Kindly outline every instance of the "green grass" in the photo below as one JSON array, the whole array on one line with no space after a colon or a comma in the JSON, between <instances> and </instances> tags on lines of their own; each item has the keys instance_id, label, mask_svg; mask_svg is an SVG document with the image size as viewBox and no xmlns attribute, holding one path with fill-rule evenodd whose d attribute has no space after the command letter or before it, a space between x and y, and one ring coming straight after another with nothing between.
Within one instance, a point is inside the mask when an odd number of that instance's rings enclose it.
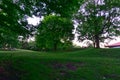
<instances>
[{"instance_id":1,"label":"green grass","mask_svg":"<svg viewBox=\"0 0 120 80\"><path fill-rule=\"evenodd\" d=\"M26 50L8 51L0 51L0 60L3 61L7 60L8 61L12 62L12 67L14 67L16 71L16 74L19 75L20 79L21 80L120 80L120 49L85 49L83 50L72 51L66 52L39 52ZM19 71L22 72L20 75Z\"/></svg>"}]
</instances>

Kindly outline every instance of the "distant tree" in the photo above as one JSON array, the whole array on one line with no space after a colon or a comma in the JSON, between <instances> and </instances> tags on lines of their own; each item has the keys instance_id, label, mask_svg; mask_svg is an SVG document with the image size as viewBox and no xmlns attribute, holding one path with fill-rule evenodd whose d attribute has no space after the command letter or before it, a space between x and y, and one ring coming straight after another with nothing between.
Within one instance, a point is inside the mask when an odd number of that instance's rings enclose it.
<instances>
[{"instance_id":1,"label":"distant tree","mask_svg":"<svg viewBox=\"0 0 120 80\"><path fill-rule=\"evenodd\" d=\"M114 18L119 17L120 15L119 13L120 9L119 4L120 6L119 0L111 0L113 1L107 0L89 0L85 2L81 7L81 8L76 16L76 20L79 24L77 29L79 34L79 40L83 40L88 39L93 41L94 45L94 47L98 48L100 47L99 44L100 46L100 41L102 41L107 38L111 38L112 36L116 36L120 34L120 30L117 23L117 25L114 25Z\"/></svg>"},{"instance_id":2,"label":"distant tree","mask_svg":"<svg viewBox=\"0 0 120 80\"><path fill-rule=\"evenodd\" d=\"M71 21L65 18L63 18L58 16L52 15L50 15L46 17L45 18L42 22L40 26L39 25L38 34L36 36L36 42L38 47L42 49L50 49L57 50L60 46L61 45L63 44L64 46L67 42L67 44L71 42L71 40L73 37L72 31L73 29L73 25Z\"/></svg>"},{"instance_id":3,"label":"distant tree","mask_svg":"<svg viewBox=\"0 0 120 80\"><path fill-rule=\"evenodd\" d=\"M5 33L6 32L2 33L1 33L0 46L0 48L4 48L5 50L5 48L10 49L18 47L18 42L19 44L18 38L19 37L11 32L7 33L9 32Z\"/></svg>"}]
</instances>

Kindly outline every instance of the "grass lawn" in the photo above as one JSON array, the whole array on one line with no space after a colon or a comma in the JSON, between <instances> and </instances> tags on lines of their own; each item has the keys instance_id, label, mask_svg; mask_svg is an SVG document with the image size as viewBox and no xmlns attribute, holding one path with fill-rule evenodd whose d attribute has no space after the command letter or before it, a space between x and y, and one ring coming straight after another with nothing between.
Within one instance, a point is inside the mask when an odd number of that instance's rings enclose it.
<instances>
[{"instance_id":1,"label":"grass lawn","mask_svg":"<svg viewBox=\"0 0 120 80\"><path fill-rule=\"evenodd\" d=\"M0 80L120 80L120 49L83 49L85 50L80 50L68 52L38 52L26 50L8 51L0 51Z\"/></svg>"}]
</instances>

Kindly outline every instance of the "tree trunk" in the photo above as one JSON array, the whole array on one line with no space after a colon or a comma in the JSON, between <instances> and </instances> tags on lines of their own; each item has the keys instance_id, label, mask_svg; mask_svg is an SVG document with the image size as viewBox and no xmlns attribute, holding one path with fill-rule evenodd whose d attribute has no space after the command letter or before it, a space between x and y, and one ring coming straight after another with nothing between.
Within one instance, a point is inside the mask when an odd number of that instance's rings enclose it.
<instances>
[{"instance_id":1,"label":"tree trunk","mask_svg":"<svg viewBox=\"0 0 120 80\"><path fill-rule=\"evenodd\" d=\"M93 39L93 46L95 49L95 41Z\"/></svg>"},{"instance_id":2,"label":"tree trunk","mask_svg":"<svg viewBox=\"0 0 120 80\"><path fill-rule=\"evenodd\" d=\"M100 35L95 35L95 48L100 48L99 36Z\"/></svg>"},{"instance_id":3,"label":"tree trunk","mask_svg":"<svg viewBox=\"0 0 120 80\"><path fill-rule=\"evenodd\" d=\"M54 42L54 43L53 47L55 52L57 49L57 42Z\"/></svg>"}]
</instances>

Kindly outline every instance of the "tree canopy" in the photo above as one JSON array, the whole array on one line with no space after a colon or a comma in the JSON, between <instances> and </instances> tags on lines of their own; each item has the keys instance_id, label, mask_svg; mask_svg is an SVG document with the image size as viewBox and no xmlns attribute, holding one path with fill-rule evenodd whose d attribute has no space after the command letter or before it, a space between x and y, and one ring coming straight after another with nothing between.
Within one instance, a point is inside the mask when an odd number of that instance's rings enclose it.
<instances>
[{"instance_id":1,"label":"tree canopy","mask_svg":"<svg viewBox=\"0 0 120 80\"><path fill-rule=\"evenodd\" d=\"M47 15L55 13L53 14L55 14L59 15L63 17L71 17L74 12L77 11L78 7L79 9L80 3L81 5L83 1L81 0L19 0L21 1L17 1L17 4L21 6L24 11L28 14L32 14L33 15L34 13L35 16L39 16L39 17L47 14Z\"/></svg>"},{"instance_id":2,"label":"tree canopy","mask_svg":"<svg viewBox=\"0 0 120 80\"><path fill-rule=\"evenodd\" d=\"M14 39L15 41L17 40L17 36L19 35L23 35L29 32L27 31L29 30L25 29L25 28L20 22L20 18L22 18L23 14L23 12L18 5L14 4L12 0L1 0L0 5L0 41L1 43L12 44L14 42L15 44Z\"/></svg>"},{"instance_id":3,"label":"tree canopy","mask_svg":"<svg viewBox=\"0 0 120 80\"><path fill-rule=\"evenodd\" d=\"M67 43L69 46L69 42L70 44L73 37L72 31L73 29L73 25L71 21L65 18L59 17L61 16L50 15L46 17L45 18L39 26L38 33L36 37L36 42L38 47L42 49L51 49L56 50L61 47L65 46Z\"/></svg>"},{"instance_id":4,"label":"tree canopy","mask_svg":"<svg viewBox=\"0 0 120 80\"><path fill-rule=\"evenodd\" d=\"M28 26L27 19L27 18L34 15L35 16L39 17L54 14L63 18L64 21L64 18L69 18L70 21L72 17L72 16L74 13L79 7L79 6L82 2L82 0L63 0L65 1L61 0L1 0L0 3L0 32L1 42L0 40L1 44L4 40L5 44L7 40L8 41L6 37L7 36L10 42L11 41L17 40L19 35L23 35L25 36L29 33L31 33L31 30L35 30L38 28L33 26L31 27L29 24ZM69 22L68 23L69 25ZM62 23L61 24L62 26ZM30 29L31 28L33 29ZM13 39L15 40L12 40Z\"/></svg>"},{"instance_id":5,"label":"tree canopy","mask_svg":"<svg viewBox=\"0 0 120 80\"><path fill-rule=\"evenodd\" d=\"M41 48L51 48L55 49L65 43L70 42L71 42L71 38L73 37L72 31L74 27L72 22L73 18L73 15L77 16L76 17L75 22L76 20L79 24L79 25L77 29L79 34L80 34L79 39L83 40L84 39L88 39L93 41L96 48L99 48L99 42L102 41L107 38L111 38L113 36L118 36L120 33L120 28L119 30L120 22L119 20L120 16L120 0L1 0L0 3L0 43L9 44L13 44L14 46L14 42L18 42L18 36L22 35L28 38L28 36L34 32L37 33L36 41ZM42 22L37 26L32 26L28 23L27 18L32 16L35 16L40 18L44 16L44 18ZM74 14L78 11L77 15ZM49 39L49 41L46 40Z\"/></svg>"},{"instance_id":6,"label":"tree canopy","mask_svg":"<svg viewBox=\"0 0 120 80\"><path fill-rule=\"evenodd\" d=\"M77 20L75 21L78 21L79 25L77 29L78 29L78 33L80 34L79 39L83 40L84 39L88 39L93 41L95 47L98 48L99 48L99 42L102 41L107 38L111 38L111 37L119 35L120 33L118 25L114 25L114 19L115 17L119 17L120 15L119 13L120 9L119 4L119 0L114 1L114 0L113 1L105 0L106 1L100 0L88 0L88 1L84 3L81 7L81 8L77 14L76 17L77 15Z\"/></svg>"}]
</instances>

